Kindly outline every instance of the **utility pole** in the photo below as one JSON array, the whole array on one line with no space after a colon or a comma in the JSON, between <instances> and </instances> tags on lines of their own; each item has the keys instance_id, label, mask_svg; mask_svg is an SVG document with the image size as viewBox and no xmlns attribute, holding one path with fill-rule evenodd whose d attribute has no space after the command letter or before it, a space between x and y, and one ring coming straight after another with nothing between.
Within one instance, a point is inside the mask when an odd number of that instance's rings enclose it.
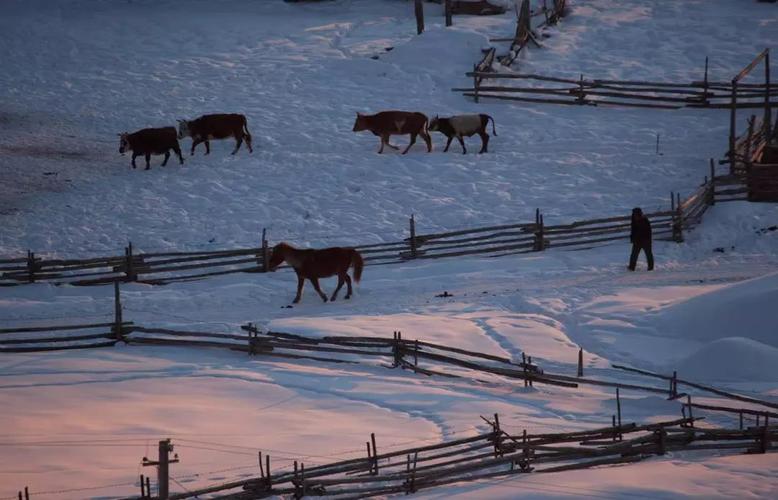
<instances>
[{"instance_id":1,"label":"utility pole","mask_svg":"<svg viewBox=\"0 0 778 500\"><path fill-rule=\"evenodd\" d=\"M158 461L150 461L147 457L143 457L143 466L158 466L158 500L169 500L169 464L180 462L176 453L173 459L170 459L169 454L172 453L174 448L169 437L168 439L159 441L159 450Z\"/></svg>"}]
</instances>

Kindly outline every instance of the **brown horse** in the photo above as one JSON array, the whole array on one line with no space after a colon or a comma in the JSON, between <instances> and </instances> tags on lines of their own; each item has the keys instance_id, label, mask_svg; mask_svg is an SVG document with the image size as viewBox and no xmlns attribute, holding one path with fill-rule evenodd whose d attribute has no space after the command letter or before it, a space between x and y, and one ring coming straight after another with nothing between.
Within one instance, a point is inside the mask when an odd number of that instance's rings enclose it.
<instances>
[{"instance_id":1,"label":"brown horse","mask_svg":"<svg viewBox=\"0 0 778 500\"><path fill-rule=\"evenodd\" d=\"M349 299L352 294L352 286L351 279L348 274L348 270L353 264L354 272L354 280L358 283L361 279L364 263L360 254L352 248L335 247L322 249L297 249L286 243L281 242L273 248L269 264L271 270L276 268L285 260L296 272L298 279L297 293L293 303L300 302L305 279L309 279L317 292L324 302L328 301L327 297L320 288L318 279L338 275L338 284L330 299L334 301L343 284L347 283L347 293L344 299Z\"/></svg>"}]
</instances>

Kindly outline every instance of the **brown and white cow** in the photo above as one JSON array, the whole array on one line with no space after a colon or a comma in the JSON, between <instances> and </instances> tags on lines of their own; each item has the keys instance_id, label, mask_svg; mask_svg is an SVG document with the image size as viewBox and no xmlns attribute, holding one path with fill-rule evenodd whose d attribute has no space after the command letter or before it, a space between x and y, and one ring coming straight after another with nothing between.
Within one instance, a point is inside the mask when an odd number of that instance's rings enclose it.
<instances>
[{"instance_id":1,"label":"brown and white cow","mask_svg":"<svg viewBox=\"0 0 778 500\"><path fill-rule=\"evenodd\" d=\"M166 155L161 166L165 166L170 156L171 149L176 153L182 166L184 162L174 127L164 127L162 128L148 128L140 130L130 134L126 132L119 134L120 140L119 152L123 154L127 151L132 151L132 159L131 164L133 168L136 168L135 158L142 155L145 156L146 164L146 170L150 169L150 155Z\"/></svg>"},{"instance_id":2,"label":"brown and white cow","mask_svg":"<svg viewBox=\"0 0 778 500\"><path fill-rule=\"evenodd\" d=\"M489 136L487 132L487 127L489 120L491 120L493 133L496 136L494 120L491 116L484 114L468 114L464 115L457 115L445 118L436 116L431 122L429 127L429 131L437 131L447 136L447 142L444 152L447 152L454 137L456 137L462 146L463 154L467 154L463 137L469 137L477 133L481 137L482 143L482 147L479 153L486 153L489 140Z\"/></svg>"},{"instance_id":3,"label":"brown and white cow","mask_svg":"<svg viewBox=\"0 0 778 500\"><path fill-rule=\"evenodd\" d=\"M427 130L428 120L427 116L418 112L394 111L383 111L373 115L365 115L358 113L353 128L354 132L367 130L380 137L381 145L378 154L382 153L385 145L396 150L400 149L390 144L389 140L391 135L411 135L410 142L402 154L406 154L416 140L417 134L423 138L427 146L428 152L432 152L432 141Z\"/></svg>"},{"instance_id":4,"label":"brown and white cow","mask_svg":"<svg viewBox=\"0 0 778 500\"><path fill-rule=\"evenodd\" d=\"M249 152L253 152L251 136L247 128L247 120L243 114L212 114L201 116L194 120L179 120L178 138L192 137L191 153L193 156L196 145L205 142L206 155L210 153L209 140L234 137L237 141L234 149L231 154L236 154L245 139Z\"/></svg>"}]
</instances>

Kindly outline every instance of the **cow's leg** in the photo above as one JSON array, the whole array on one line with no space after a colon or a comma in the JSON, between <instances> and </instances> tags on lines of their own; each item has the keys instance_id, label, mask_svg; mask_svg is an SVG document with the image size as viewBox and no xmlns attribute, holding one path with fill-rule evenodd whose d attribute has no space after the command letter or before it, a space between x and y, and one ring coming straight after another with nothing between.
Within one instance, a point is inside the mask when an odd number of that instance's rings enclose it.
<instances>
[{"instance_id":1,"label":"cow's leg","mask_svg":"<svg viewBox=\"0 0 778 500\"><path fill-rule=\"evenodd\" d=\"M146 165L146 169L144 170L149 170L150 168L150 161L151 155L150 153L146 153L145 156Z\"/></svg>"},{"instance_id":2,"label":"cow's leg","mask_svg":"<svg viewBox=\"0 0 778 500\"><path fill-rule=\"evenodd\" d=\"M380 149L378 150L378 154L382 154L385 144L387 144L389 140L389 136L385 134L384 134L380 136L381 146L380 144Z\"/></svg>"},{"instance_id":3,"label":"cow's leg","mask_svg":"<svg viewBox=\"0 0 778 500\"><path fill-rule=\"evenodd\" d=\"M209 155L210 153L209 141L206 139L202 142L204 142L206 150L206 155Z\"/></svg>"},{"instance_id":4,"label":"cow's leg","mask_svg":"<svg viewBox=\"0 0 778 500\"><path fill-rule=\"evenodd\" d=\"M135 160L138 155L139 157L139 154L133 152L131 164L133 169L135 169L137 168Z\"/></svg>"},{"instance_id":5,"label":"cow's leg","mask_svg":"<svg viewBox=\"0 0 778 500\"><path fill-rule=\"evenodd\" d=\"M453 140L453 136L448 136L446 145L443 152L447 152L449 148L451 143Z\"/></svg>"},{"instance_id":6,"label":"cow's leg","mask_svg":"<svg viewBox=\"0 0 778 500\"><path fill-rule=\"evenodd\" d=\"M402 154L405 155L416 141L417 133L411 133L411 139L408 145Z\"/></svg>"},{"instance_id":7,"label":"cow's leg","mask_svg":"<svg viewBox=\"0 0 778 500\"><path fill-rule=\"evenodd\" d=\"M183 165L184 162L182 154L180 147L176 144L176 145L173 149L175 154L178 156L180 164Z\"/></svg>"},{"instance_id":8,"label":"cow's leg","mask_svg":"<svg viewBox=\"0 0 778 500\"><path fill-rule=\"evenodd\" d=\"M352 281L348 273L345 273L345 278L347 286L347 293L345 297L346 300L350 299L350 298L352 294Z\"/></svg>"},{"instance_id":9,"label":"cow's leg","mask_svg":"<svg viewBox=\"0 0 778 500\"><path fill-rule=\"evenodd\" d=\"M466 154L466 149L464 141L461 135L457 135L457 138L461 145L463 150L462 154Z\"/></svg>"},{"instance_id":10,"label":"cow's leg","mask_svg":"<svg viewBox=\"0 0 778 500\"><path fill-rule=\"evenodd\" d=\"M166 151L163 162L162 162L161 166L166 166L166 165L168 161L170 156L170 152L168 151Z\"/></svg>"},{"instance_id":11,"label":"cow's leg","mask_svg":"<svg viewBox=\"0 0 778 500\"><path fill-rule=\"evenodd\" d=\"M420 134L427 145L428 153L432 151L432 143L431 138L429 133L425 131L421 131Z\"/></svg>"},{"instance_id":12,"label":"cow's leg","mask_svg":"<svg viewBox=\"0 0 778 500\"><path fill-rule=\"evenodd\" d=\"M240 147L243 142L243 136L241 135L236 135L236 144L235 148L231 154L234 155L235 155L240 148Z\"/></svg>"},{"instance_id":13,"label":"cow's leg","mask_svg":"<svg viewBox=\"0 0 778 500\"><path fill-rule=\"evenodd\" d=\"M482 147L479 153L479 154L487 152L488 144L490 136L485 132L479 132L482 142Z\"/></svg>"},{"instance_id":14,"label":"cow's leg","mask_svg":"<svg viewBox=\"0 0 778 500\"><path fill-rule=\"evenodd\" d=\"M318 278L312 277L308 277L311 282L316 292L317 292L324 302L327 302L328 300L327 296L323 293L319 285Z\"/></svg>"},{"instance_id":15,"label":"cow's leg","mask_svg":"<svg viewBox=\"0 0 778 500\"><path fill-rule=\"evenodd\" d=\"M252 138L250 134L246 133L243 135L247 147L250 153L253 153L252 142Z\"/></svg>"},{"instance_id":16,"label":"cow's leg","mask_svg":"<svg viewBox=\"0 0 778 500\"><path fill-rule=\"evenodd\" d=\"M337 296L337 295L345 282L344 273L342 273L338 275L338 284L335 290L330 298L330 301L335 301Z\"/></svg>"},{"instance_id":17,"label":"cow's leg","mask_svg":"<svg viewBox=\"0 0 778 500\"><path fill-rule=\"evenodd\" d=\"M305 279L303 275L299 273L297 273L298 282L297 291L295 298L292 303L300 303L303 288Z\"/></svg>"},{"instance_id":18,"label":"cow's leg","mask_svg":"<svg viewBox=\"0 0 778 500\"><path fill-rule=\"evenodd\" d=\"M193 138L192 141L191 150L190 155L194 155L195 150L196 146L203 142L203 140L201 139L197 139Z\"/></svg>"}]
</instances>

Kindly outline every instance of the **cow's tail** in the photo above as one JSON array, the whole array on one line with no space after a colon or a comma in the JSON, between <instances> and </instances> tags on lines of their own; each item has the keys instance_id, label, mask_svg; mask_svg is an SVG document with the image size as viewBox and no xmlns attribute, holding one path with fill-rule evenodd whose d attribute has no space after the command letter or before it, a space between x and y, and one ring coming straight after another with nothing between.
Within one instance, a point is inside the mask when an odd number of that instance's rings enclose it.
<instances>
[{"instance_id":1,"label":"cow's tail","mask_svg":"<svg viewBox=\"0 0 778 500\"><path fill-rule=\"evenodd\" d=\"M249 141L251 139L251 135L247 127L247 121L244 115L242 122L244 123L242 125L244 134L249 138Z\"/></svg>"},{"instance_id":2,"label":"cow's tail","mask_svg":"<svg viewBox=\"0 0 778 500\"><path fill-rule=\"evenodd\" d=\"M488 120L491 120L492 123L493 133L494 136L497 136L495 128L495 122L492 116L486 115L488 116Z\"/></svg>"},{"instance_id":3,"label":"cow's tail","mask_svg":"<svg viewBox=\"0 0 778 500\"><path fill-rule=\"evenodd\" d=\"M361 279L362 273L364 266L364 262L362 257L358 251L353 250L351 263L353 267L354 271L354 279L358 284Z\"/></svg>"}]
</instances>

